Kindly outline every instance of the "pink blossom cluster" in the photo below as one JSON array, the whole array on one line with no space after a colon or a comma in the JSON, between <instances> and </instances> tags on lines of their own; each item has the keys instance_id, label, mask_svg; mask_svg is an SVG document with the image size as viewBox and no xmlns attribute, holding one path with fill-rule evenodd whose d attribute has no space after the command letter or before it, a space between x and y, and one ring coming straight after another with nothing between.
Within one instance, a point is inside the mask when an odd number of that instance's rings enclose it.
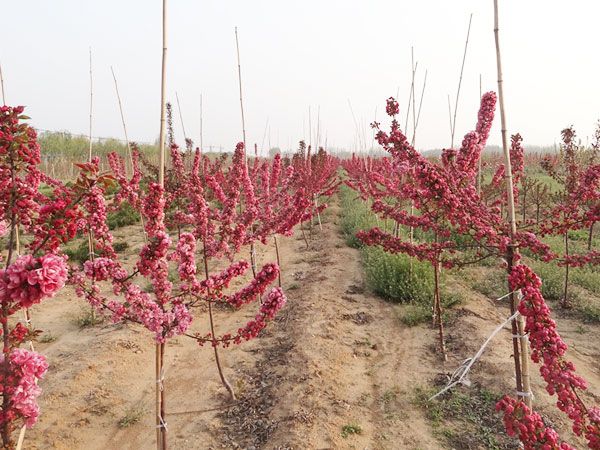
<instances>
[{"instance_id":1,"label":"pink blossom cluster","mask_svg":"<svg viewBox=\"0 0 600 450\"><path fill-rule=\"evenodd\" d=\"M0 413L0 428L11 424L21 419L28 428L32 427L37 421L39 414L39 408L37 404L37 398L42 391L37 385L36 381L46 373L48 366L43 356L28 350L15 347L10 353L6 365L5 354L0 355L0 384L3 388L2 396L9 399L8 404Z\"/></svg>"},{"instance_id":2,"label":"pink blossom cluster","mask_svg":"<svg viewBox=\"0 0 600 450\"><path fill-rule=\"evenodd\" d=\"M53 254L47 254L37 259L28 254L19 257L5 269L0 269L0 301L11 310L15 311L20 308L27 308L38 303L45 297L51 297L64 286L68 276L67 268L64 258Z\"/></svg>"},{"instance_id":3,"label":"pink blossom cluster","mask_svg":"<svg viewBox=\"0 0 600 450\"><path fill-rule=\"evenodd\" d=\"M233 344L239 344L257 337L262 330L267 326L269 321L273 319L286 302L286 298L281 288L273 288L265 298L255 318L251 320L243 327L239 328L235 334L226 333L221 336L214 336L210 333L203 335L198 333L194 336L200 346L208 342L214 347L221 345L226 348Z\"/></svg>"}]
</instances>

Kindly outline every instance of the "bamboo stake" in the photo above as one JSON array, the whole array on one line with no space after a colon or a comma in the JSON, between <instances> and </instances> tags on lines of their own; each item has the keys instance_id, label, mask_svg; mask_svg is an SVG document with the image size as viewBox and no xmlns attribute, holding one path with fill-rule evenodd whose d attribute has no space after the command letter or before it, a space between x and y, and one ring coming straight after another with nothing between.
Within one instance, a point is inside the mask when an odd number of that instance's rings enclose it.
<instances>
[{"instance_id":1,"label":"bamboo stake","mask_svg":"<svg viewBox=\"0 0 600 450\"><path fill-rule=\"evenodd\" d=\"M241 68L240 53L239 48L238 31L236 26L235 29L235 35L237 56L238 68L239 95L240 99L241 118L242 124L242 128L245 157L246 163L247 163L246 135L245 122L243 103L242 87Z\"/></svg>"},{"instance_id":2,"label":"bamboo stake","mask_svg":"<svg viewBox=\"0 0 600 450\"><path fill-rule=\"evenodd\" d=\"M179 99L177 91L176 94L176 99L178 110L179 115L184 137L184 140L186 143L187 146L187 135L185 129L182 113Z\"/></svg>"},{"instance_id":3,"label":"bamboo stake","mask_svg":"<svg viewBox=\"0 0 600 450\"><path fill-rule=\"evenodd\" d=\"M460 74L455 104L452 132L451 141L451 148L453 147L454 137L455 132L456 120L458 105L459 98L463 75L468 46L470 32L473 13L470 16L467 34L464 51Z\"/></svg>"},{"instance_id":4,"label":"bamboo stake","mask_svg":"<svg viewBox=\"0 0 600 450\"><path fill-rule=\"evenodd\" d=\"M451 105L450 96L449 93L447 97L448 101L448 108L449 116L450 128L451 138L452 140L453 130L453 125L452 118Z\"/></svg>"},{"instance_id":5,"label":"bamboo stake","mask_svg":"<svg viewBox=\"0 0 600 450\"><path fill-rule=\"evenodd\" d=\"M200 98L200 147L200 152L202 155L203 149L203 97L201 93Z\"/></svg>"},{"instance_id":6,"label":"bamboo stake","mask_svg":"<svg viewBox=\"0 0 600 450\"><path fill-rule=\"evenodd\" d=\"M505 110L504 106L503 83L499 34L498 0L494 0L494 31L496 52L499 102L501 118L501 130L503 149L505 158L508 202L508 214L510 227L511 241L508 257L508 271L512 269L514 257L518 252L518 248L514 244L514 236L516 232L516 223L514 207L513 180L509 149L507 139ZM513 340L513 354L515 365L517 391L526 395L519 395L530 408L532 403L527 338L524 334L524 325L523 318L520 314L517 319L512 320ZM511 315L517 310L520 295L515 296L513 292L510 297Z\"/></svg>"},{"instance_id":7,"label":"bamboo stake","mask_svg":"<svg viewBox=\"0 0 600 450\"><path fill-rule=\"evenodd\" d=\"M480 157L478 161L477 185L477 194L479 195L481 194L482 176L482 167L483 149ZM479 94L480 100L482 97L482 76L480 73L479 78Z\"/></svg>"},{"instance_id":8,"label":"bamboo stake","mask_svg":"<svg viewBox=\"0 0 600 450\"><path fill-rule=\"evenodd\" d=\"M428 72L426 69L425 73L423 85L421 93L418 111L416 120L413 131L412 146L414 147L416 143L416 133L421 113L424 94L426 86Z\"/></svg>"},{"instance_id":9,"label":"bamboo stake","mask_svg":"<svg viewBox=\"0 0 600 450\"><path fill-rule=\"evenodd\" d=\"M124 116L124 112L119 91L118 84L115 73L111 65L111 72L113 77L118 104L125 138L131 169L133 172L133 164L134 166L133 158L130 141L129 141L126 124ZM140 219L142 227L144 238L145 243L147 243L147 233L145 227L145 221L144 217L142 213L140 213Z\"/></svg>"},{"instance_id":10,"label":"bamboo stake","mask_svg":"<svg viewBox=\"0 0 600 450\"><path fill-rule=\"evenodd\" d=\"M91 47L89 47L89 69L90 91L89 125L89 138L88 163L92 163L93 153L92 126L93 122L93 82L92 59L92 54ZM91 261L94 261L95 250L94 247L94 237L93 232L90 227L87 234L88 242L88 256ZM91 313L92 325L95 321L95 310L92 305L90 313Z\"/></svg>"},{"instance_id":11,"label":"bamboo stake","mask_svg":"<svg viewBox=\"0 0 600 450\"><path fill-rule=\"evenodd\" d=\"M411 66L412 70L411 75L411 86L409 94L409 100L407 110L406 120L405 122L404 133L407 134L408 132L408 124L411 106L412 99L414 96L414 81L418 64L418 61L415 65L414 60L414 56L413 47L411 47Z\"/></svg>"},{"instance_id":12,"label":"bamboo stake","mask_svg":"<svg viewBox=\"0 0 600 450\"><path fill-rule=\"evenodd\" d=\"M267 117L267 119L264 132L261 144L261 153L264 152L264 144L266 137L268 128L270 132L269 123L269 117ZM256 150L255 152L255 156L257 156L256 154ZM267 151L267 155L268 157L268 153ZM270 142L270 137L269 140ZM268 146L270 147L270 145ZM268 149L270 150L270 148Z\"/></svg>"},{"instance_id":13,"label":"bamboo stake","mask_svg":"<svg viewBox=\"0 0 600 450\"><path fill-rule=\"evenodd\" d=\"M164 188L165 166L165 137L166 115L166 68L167 46L167 0L162 0L162 53L161 76L161 103L160 126L159 149L159 184ZM157 450L167 450L167 430L165 420L165 397L163 381L164 373L164 344L158 343L155 348L155 369L156 391L156 426Z\"/></svg>"},{"instance_id":14,"label":"bamboo stake","mask_svg":"<svg viewBox=\"0 0 600 450\"><path fill-rule=\"evenodd\" d=\"M119 92L118 85L115 73L113 67L110 67L114 82L116 95L117 97L123 129L130 162L133 168L133 161L131 147L130 142L128 136L126 124L121 99Z\"/></svg>"},{"instance_id":15,"label":"bamboo stake","mask_svg":"<svg viewBox=\"0 0 600 450\"><path fill-rule=\"evenodd\" d=\"M434 311L433 318L434 326L438 325L438 334L440 349L442 355L443 361L448 361L444 335L443 314L440 295L440 280L441 264L439 261L439 254L438 259L434 265Z\"/></svg>"},{"instance_id":16,"label":"bamboo stake","mask_svg":"<svg viewBox=\"0 0 600 450\"><path fill-rule=\"evenodd\" d=\"M0 89L2 94L2 98L3 106L6 106L5 91L4 86L4 82L2 69L2 65L0 63Z\"/></svg>"},{"instance_id":17,"label":"bamboo stake","mask_svg":"<svg viewBox=\"0 0 600 450\"><path fill-rule=\"evenodd\" d=\"M90 98L89 121L89 146L88 161L92 161L92 124L93 102L93 87L92 64L92 52L90 46L89 51L89 67L90 89Z\"/></svg>"},{"instance_id":18,"label":"bamboo stake","mask_svg":"<svg viewBox=\"0 0 600 450\"><path fill-rule=\"evenodd\" d=\"M414 78L415 74L414 59L412 52L412 48L411 50L411 62L413 66L413 82L412 80L413 88L411 89L412 93L412 111L413 127L413 131L412 146L414 147L415 136L416 132L416 108L415 93L416 89L414 87ZM408 130L406 130L407 135L408 134Z\"/></svg>"}]
</instances>

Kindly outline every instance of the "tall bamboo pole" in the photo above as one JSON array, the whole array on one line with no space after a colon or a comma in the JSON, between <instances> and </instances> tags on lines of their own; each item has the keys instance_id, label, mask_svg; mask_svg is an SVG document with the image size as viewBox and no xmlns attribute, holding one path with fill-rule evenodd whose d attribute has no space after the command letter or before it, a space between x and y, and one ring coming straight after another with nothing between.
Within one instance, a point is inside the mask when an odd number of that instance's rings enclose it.
<instances>
[{"instance_id":1,"label":"tall bamboo pole","mask_svg":"<svg viewBox=\"0 0 600 450\"><path fill-rule=\"evenodd\" d=\"M93 113L93 81L92 58L92 54L91 47L89 47L89 70L90 92L89 115L89 132L88 139L89 143L88 156L88 162L91 163L93 156L93 140L92 135ZM88 257L92 262L95 256L94 241L94 237L92 229L90 227L87 234L88 240ZM92 306L90 311L92 324L95 322L95 308Z\"/></svg>"},{"instance_id":2,"label":"tall bamboo pole","mask_svg":"<svg viewBox=\"0 0 600 450\"><path fill-rule=\"evenodd\" d=\"M111 67L111 72L113 77L118 104L125 138L131 169L133 172L133 164L134 166L133 158L130 141L129 142L128 136L125 118L124 117L124 112L120 95L116 76L112 66ZM144 240L147 244L147 233L145 227L145 221L144 217L142 213L140 213L140 219L143 231Z\"/></svg>"},{"instance_id":3,"label":"tall bamboo pole","mask_svg":"<svg viewBox=\"0 0 600 450\"><path fill-rule=\"evenodd\" d=\"M183 133L184 137L184 140L186 143L187 146L187 135L185 129L182 113L180 105L180 102L177 91L176 94L176 99L178 110L179 115Z\"/></svg>"},{"instance_id":4,"label":"tall bamboo pole","mask_svg":"<svg viewBox=\"0 0 600 450\"><path fill-rule=\"evenodd\" d=\"M482 176L482 167L483 149L482 152L478 161L477 184L477 194L479 195L481 194ZM482 76L480 73L479 78L479 97L481 100L482 94Z\"/></svg>"},{"instance_id":5,"label":"tall bamboo pole","mask_svg":"<svg viewBox=\"0 0 600 450\"><path fill-rule=\"evenodd\" d=\"M167 0L162 0L162 55L161 78L161 102L160 125L159 150L159 184L164 188L165 166L165 147L166 113L166 68L167 46ZM156 426L157 450L167 450L167 430L165 420L165 396L163 380L164 376L164 344L158 343L155 348L155 369L156 391Z\"/></svg>"},{"instance_id":6,"label":"tall bamboo pole","mask_svg":"<svg viewBox=\"0 0 600 450\"><path fill-rule=\"evenodd\" d=\"M459 98L463 75L467 52L470 33L472 19L473 13L470 16L467 34L464 50L463 57L460 74L456 97L454 113L452 124L451 148L453 147L454 137L455 132L456 120L458 105Z\"/></svg>"},{"instance_id":7,"label":"tall bamboo pole","mask_svg":"<svg viewBox=\"0 0 600 450\"><path fill-rule=\"evenodd\" d=\"M4 86L4 82L2 69L2 65L0 63L0 89L2 96L2 100L4 107L6 104L5 93Z\"/></svg>"},{"instance_id":8,"label":"tall bamboo pole","mask_svg":"<svg viewBox=\"0 0 600 450\"><path fill-rule=\"evenodd\" d=\"M199 142L200 146L200 151L202 154L203 150L203 97L201 93L200 98L200 138Z\"/></svg>"},{"instance_id":9,"label":"tall bamboo pole","mask_svg":"<svg viewBox=\"0 0 600 450\"><path fill-rule=\"evenodd\" d=\"M518 253L519 249L514 243L514 236L516 232L516 222L514 206L513 180L509 148L508 149L506 118L504 104L503 82L499 36L498 0L494 0L494 31L496 51L498 83L498 90L501 119L501 130L503 150L505 158L508 207L508 215L511 238L511 245L507 256L508 270L512 269L514 258ZM524 324L523 319L520 315L512 321L513 339L513 355L515 364L516 382L517 389L520 398L524 399L525 403L530 407L532 402L530 382L530 376L527 338L524 334ZM521 295L510 294L511 314L516 312Z\"/></svg>"},{"instance_id":10,"label":"tall bamboo pole","mask_svg":"<svg viewBox=\"0 0 600 450\"><path fill-rule=\"evenodd\" d=\"M238 67L238 74L239 94L241 114L242 129L244 148L245 156L245 160L247 164L246 132L245 125L244 109L243 104L242 84L241 71L241 64L239 46L238 31L236 26L235 29L235 33L236 47Z\"/></svg>"}]
</instances>

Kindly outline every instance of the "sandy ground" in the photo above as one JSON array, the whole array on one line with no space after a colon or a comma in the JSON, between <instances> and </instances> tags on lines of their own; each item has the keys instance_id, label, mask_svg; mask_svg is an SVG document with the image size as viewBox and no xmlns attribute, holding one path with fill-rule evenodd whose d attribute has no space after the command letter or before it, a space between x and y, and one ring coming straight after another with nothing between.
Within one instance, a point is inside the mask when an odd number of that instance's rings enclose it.
<instances>
[{"instance_id":1,"label":"sandy ground","mask_svg":"<svg viewBox=\"0 0 600 450\"><path fill-rule=\"evenodd\" d=\"M226 374L238 393L238 401L231 404L219 380L211 347L200 348L188 338L180 337L169 342L166 352L165 388L170 449L446 449L435 436L423 410L414 400L416 387L428 385L442 374L451 373L466 357L472 355L509 310L472 291L458 279L453 288L467 292L469 300L460 306L448 332L450 360L443 364L433 350L436 333L426 325L410 328L402 325L397 316L402 307L382 301L365 290L358 251L347 247L340 236L337 223L337 205L333 205L321 232L317 229L308 249L300 236L281 240L282 263L288 304L273 324L256 341L220 351ZM89 308L67 290L33 309L34 324L50 342L36 344L36 349L46 355L51 366L44 380L39 423L27 435L24 449L154 449L154 347L149 333L137 326L104 324L81 328L77 320ZM581 335L579 322L565 318L559 322L561 332L571 347L569 355L592 386L588 399L600 403L600 328L586 324L587 333ZM510 331L504 329L472 371L470 379L501 392L513 391ZM569 425L544 391L534 367L534 387L537 405L573 445L584 446L569 436ZM219 332L235 329L256 314L256 304L235 312L218 311L216 320ZM139 229L132 227L119 230L118 234L130 243L130 254L142 244ZM275 261L273 246L259 246L259 262ZM194 330L207 330L206 314L199 311ZM344 427L360 426L361 433L343 437ZM125 420L133 422L127 426L118 425Z\"/></svg>"}]
</instances>

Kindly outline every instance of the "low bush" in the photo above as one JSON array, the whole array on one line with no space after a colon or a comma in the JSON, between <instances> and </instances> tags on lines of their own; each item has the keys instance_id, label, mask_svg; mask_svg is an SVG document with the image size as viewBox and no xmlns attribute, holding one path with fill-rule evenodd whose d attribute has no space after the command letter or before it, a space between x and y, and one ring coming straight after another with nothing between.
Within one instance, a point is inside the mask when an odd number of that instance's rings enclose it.
<instances>
[{"instance_id":1,"label":"low bush","mask_svg":"<svg viewBox=\"0 0 600 450\"><path fill-rule=\"evenodd\" d=\"M430 264L414 260L403 254L390 254L378 247L367 247L362 250L362 254L367 286L375 293L389 300L396 302L423 304L430 304L433 294L433 272Z\"/></svg>"},{"instance_id":2,"label":"low bush","mask_svg":"<svg viewBox=\"0 0 600 450\"><path fill-rule=\"evenodd\" d=\"M138 212L128 203L124 202L118 210L107 213L107 219L109 227L112 230L121 227L136 224L139 220L140 217Z\"/></svg>"}]
</instances>

